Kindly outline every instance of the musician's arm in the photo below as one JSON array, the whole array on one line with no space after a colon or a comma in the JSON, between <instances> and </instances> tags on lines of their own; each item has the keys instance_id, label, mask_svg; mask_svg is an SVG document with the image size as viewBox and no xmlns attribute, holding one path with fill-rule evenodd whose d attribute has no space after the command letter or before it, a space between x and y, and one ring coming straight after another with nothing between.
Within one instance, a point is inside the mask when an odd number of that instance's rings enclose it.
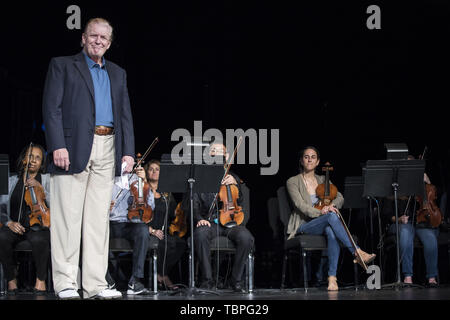
<instances>
[{"instance_id":1,"label":"musician's arm","mask_svg":"<svg viewBox=\"0 0 450 320\"><path fill-rule=\"evenodd\" d=\"M295 182L296 178L296 177L289 179L286 184L286 188L294 206L300 211L304 214L312 218L315 218L320 216L321 215L321 211L311 206L307 203L304 200L301 194L299 185Z\"/></svg>"}]
</instances>

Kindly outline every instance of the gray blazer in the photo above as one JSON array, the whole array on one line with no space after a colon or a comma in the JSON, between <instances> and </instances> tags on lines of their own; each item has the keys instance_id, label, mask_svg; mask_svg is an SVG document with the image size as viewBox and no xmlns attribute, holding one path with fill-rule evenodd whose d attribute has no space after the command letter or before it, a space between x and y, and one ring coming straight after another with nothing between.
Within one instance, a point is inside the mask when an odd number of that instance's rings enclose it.
<instances>
[{"instance_id":1,"label":"gray blazer","mask_svg":"<svg viewBox=\"0 0 450 320\"><path fill-rule=\"evenodd\" d=\"M303 224L321 215L320 210L314 208L309 194L300 173L297 175L292 177L287 180L286 186L294 207L289 219L287 231L289 236L288 239L294 237L299 227ZM343 206L344 200L342 194L338 191L337 197L331 202L339 209ZM318 183L320 184L325 182L325 176L315 175Z\"/></svg>"},{"instance_id":2,"label":"gray blazer","mask_svg":"<svg viewBox=\"0 0 450 320\"><path fill-rule=\"evenodd\" d=\"M9 179L8 195L0 195L0 222L5 226L11 221L10 216L10 198L15 187L18 181L18 175L11 175ZM41 174L41 180L44 190L48 206L50 207L50 174Z\"/></svg>"}]
</instances>

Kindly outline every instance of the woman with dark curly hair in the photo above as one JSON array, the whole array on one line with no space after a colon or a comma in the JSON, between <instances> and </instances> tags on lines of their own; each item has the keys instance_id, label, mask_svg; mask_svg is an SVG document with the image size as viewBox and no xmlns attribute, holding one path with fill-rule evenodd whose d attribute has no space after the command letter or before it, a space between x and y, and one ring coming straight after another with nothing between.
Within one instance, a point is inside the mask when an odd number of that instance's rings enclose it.
<instances>
[{"instance_id":1,"label":"woman with dark curly hair","mask_svg":"<svg viewBox=\"0 0 450 320\"><path fill-rule=\"evenodd\" d=\"M16 244L23 240L27 240L31 243L33 259L36 267L36 282L33 290L35 294L42 294L46 292L45 279L46 281L50 244L50 235L49 228L42 227L37 225L30 226L30 209L24 199L24 194L29 187L33 187L36 190L41 188L44 192L48 208L50 198L49 194L50 186L50 178L49 174L44 174L45 168L45 150L41 145L25 146L18 159L17 164L17 174L9 177L9 194L0 196L0 221L3 226L0 229L0 262L2 263L6 276L8 284L8 294L16 294L18 288L16 274L17 276L17 264L14 255L14 249Z\"/></svg>"}]
</instances>

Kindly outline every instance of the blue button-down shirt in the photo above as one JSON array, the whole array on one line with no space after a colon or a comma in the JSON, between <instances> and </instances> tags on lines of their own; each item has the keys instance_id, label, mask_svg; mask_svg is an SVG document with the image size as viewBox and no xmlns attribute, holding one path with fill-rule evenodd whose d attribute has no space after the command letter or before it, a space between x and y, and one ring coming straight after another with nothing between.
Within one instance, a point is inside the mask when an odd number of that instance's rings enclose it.
<instances>
[{"instance_id":1,"label":"blue button-down shirt","mask_svg":"<svg viewBox=\"0 0 450 320\"><path fill-rule=\"evenodd\" d=\"M83 50L84 55L90 71L93 82L94 88L95 107L96 115L96 125L101 125L110 127L114 127L114 123L112 107L111 89L110 80L107 71L105 67L105 60L102 56L102 67L91 59L87 55Z\"/></svg>"},{"instance_id":2,"label":"blue button-down shirt","mask_svg":"<svg viewBox=\"0 0 450 320\"><path fill-rule=\"evenodd\" d=\"M115 182L113 187L112 200L116 202L113 208L110 213L110 221L121 222L129 222L127 215L128 215L128 207L132 204L133 200L133 196L129 190L124 189L116 201L116 198L121 189L116 183L120 181L122 177L115 177ZM153 193L150 190L147 202L154 210L155 207L155 202ZM130 187L132 182L137 180L136 174L132 176L134 177L129 181Z\"/></svg>"}]
</instances>

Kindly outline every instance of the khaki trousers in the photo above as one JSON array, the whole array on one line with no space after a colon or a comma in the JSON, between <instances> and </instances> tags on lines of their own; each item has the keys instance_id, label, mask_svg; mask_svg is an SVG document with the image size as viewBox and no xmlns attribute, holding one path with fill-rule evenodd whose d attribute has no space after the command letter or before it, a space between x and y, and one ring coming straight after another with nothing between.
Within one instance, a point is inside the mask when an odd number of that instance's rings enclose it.
<instances>
[{"instance_id":1,"label":"khaki trousers","mask_svg":"<svg viewBox=\"0 0 450 320\"><path fill-rule=\"evenodd\" d=\"M89 161L84 171L78 174L68 175L51 175L50 190L52 196L51 211L51 252L54 287L56 294L65 289L78 289L80 249L81 246L81 278L84 298L92 297L107 288L106 275L108 264L109 236L109 208L111 200L114 177L115 162L114 135L103 136L95 135Z\"/></svg>"}]
</instances>

